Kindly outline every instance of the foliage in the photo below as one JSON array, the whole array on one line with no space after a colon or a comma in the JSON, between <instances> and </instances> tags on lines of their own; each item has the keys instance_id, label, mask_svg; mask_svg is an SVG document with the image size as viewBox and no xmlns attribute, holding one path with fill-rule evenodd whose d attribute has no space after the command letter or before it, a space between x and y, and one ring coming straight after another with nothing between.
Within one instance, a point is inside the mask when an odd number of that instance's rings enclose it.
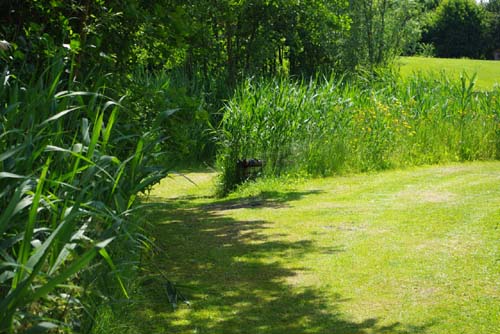
<instances>
[{"instance_id":1,"label":"foliage","mask_svg":"<svg viewBox=\"0 0 500 334\"><path fill-rule=\"evenodd\" d=\"M411 0L400 1L390 0L350 0L349 15L352 19L351 28L347 36L343 50L345 62L351 67L358 65L379 66L388 64L404 50L414 48L420 37L421 6L416 2Z\"/></svg>"},{"instance_id":2,"label":"foliage","mask_svg":"<svg viewBox=\"0 0 500 334\"><path fill-rule=\"evenodd\" d=\"M442 0L418 0L418 1L425 11L431 11L436 9L439 5Z\"/></svg>"},{"instance_id":3,"label":"foliage","mask_svg":"<svg viewBox=\"0 0 500 334\"><path fill-rule=\"evenodd\" d=\"M416 56L421 57L426 57L430 58L435 57L436 53L434 45L432 43L428 43L422 42L424 43L419 43L417 44L413 54Z\"/></svg>"},{"instance_id":4,"label":"foliage","mask_svg":"<svg viewBox=\"0 0 500 334\"><path fill-rule=\"evenodd\" d=\"M200 72L205 79L212 75L226 78L228 84L233 84L245 75L269 75L285 72L292 74L311 73L321 66L333 66L337 61L338 50L337 43L338 34L347 29L347 18L342 12L344 2L339 0L331 1L308 0L304 1L288 1L280 0L262 1L254 0L236 1L224 0L222 1L198 1L188 2L180 6L190 19L191 24L187 39L189 43L186 58L186 68L189 73Z\"/></svg>"},{"instance_id":5,"label":"foliage","mask_svg":"<svg viewBox=\"0 0 500 334\"><path fill-rule=\"evenodd\" d=\"M76 330L81 326L76 310L82 306L84 294L96 292L89 281L81 280L90 264L107 263L113 271L116 267L105 248L113 239L131 239L130 231L138 193L146 190L165 175L164 170L150 165L156 138L153 132L143 132L128 121L127 111L120 102L106 97L107 89L97 89L92 92L81 90L81 86L71 82L66 66L61 60L51 63L41 77L35 75L26 82L6 71L1 75L0 98L2 104L0 110L0 211L1 255L0 297L0 327L2 331L21 331L47 325L48 320L55 319L51 326L69 324ZM123 281L116 275L120 286ZM99 254L103 261L95 260Z\"/></svg>"},{"instance_id":6,"label":"foliage","mask_svg":"<svg viewBox=\"0 0 500 334\"><path fill-rule=\"evenodd\" d=\"M194 79L189 79L179 71L167 73L163 71L148 71L142 68L136 68L122 84L125 88L124 93L127 97L123 103L130 111L131 116L129 120L145 131L157 132L161 140L157 145L157 151L162 153L156 157L157 162L172 167L177 166L190 162L213 161L214 146L209 129L213 117L209 112L218 108L218 104L214 97L204 93L210 89L209 83L204 83Z\"/></svg>"},{"instance_id":7,"label":"foliage","mask_svg":"<svg viewBox=\"0 0 500 334\"><path fill-rule=\"evenodd\" d=\"M315 175L328 175L345 172L374 170L400 166L480 159L492 159L500 157L500 138L499 117L500 89L480 93L474 92L474 80L462 75L460 80L452 81L445 77L437 78L429 76L417 75L402 81L398 81L383 73L377 76L360 77L354 80L333 77L327 80L316 80L308 82L295 82L287 80L246 81L227 105L219 134L220 149L218 159L222 174L218 193L225 194L235 188L237 180L236 161L243 158L256 157L265 160L264 174L273 176L288 173L303 173Z\"/></svg>"},{"instance_id":8,"label":"foliage","mask_svg":"<svg viewBox=\"0 0 500 334\"><path fill-rule=\"evenodd\" d=\"M62 48L70 49L75 59L74 65L78 68L73 74L79 78L81 71L85 73L98 67L103 70L127 70L131 63L153 66L163 65L172 67L180 61L176 50L181 48L183 40L176 24L175 18L180 15L172 11L171 2L166 0L150 5L138 0L118 1L91 0L49 1L24 0L20 1L7 0L0 5L0 36L11 43L15 51L12 57L15 63L10 65L17 67L25 66L28 71L39 70L45 63L46 59L50 58Z\"/></svg>"},{"instance_id":9,"label":"foliage","mask_svg":"<svg viewBox=\"0 0 500 334\"><path fill-rule=\"evenodd\" d=\"M500 49L500 0L490 0L485 7L487 17L486 22L487 27L486 32L486 46L487 56L489 59L492 55L494 50Z\"/></svg>"},{"instance_id":10,"label":"foliage","mask_svg":"<svg viewBox=\"0 0 500 334\"><path fill-rule=\"evenodd\" d=\"M436 49L436 55L440 57L449 57L447 58L462 57L479 58L483 53L483 45L486 19L485 14L482 8L472 0L444 0L437 8L427 33L423 40L432 42Z\"/></svg>"},{"instance_id":11,"label":"foliage","mask_svg":"<svg viewBox=\"0 0 500 334\"><path fill-rule=\"evenodd\" d=\"M285 173L329 174L349 170L369 170L404 164L491 157L496 153L491 143L499 140L486 109L497 110L497 91L476 97L466 79L459 88L444 79L431 89L431 79L415 79L403 86L376 72L404 49L414 45L420 33L421 8L433 9L437 1L351 0L190 0L128 1L107 0L8 0L0 2L0 213L0 258L0 330L18 331L51 329L53 322L68 331L89 330L80 307L95 310L100 296L112 299L117 288L108 284L110 274L133 271L130 262L121 267L118 259L133 256L130 245L145 242L135 239L137 196L164 176L168 167L215 159L214 140L219 140L224 193L233 188L236 159L255 156L265 158L265 172L276 176ZM365 65L371 70L363 78L352 81L340 76L320 80L318 74L343 69L361 70ZM419 146L431 130L437 141L428 149ZM116 274L118 290L125 290L126 282ZM294 82L291 78L315 77L313 81ZM495 27L495 16L489 15L489 27ZM447 93L454 97L451 101L444 99ZM446 140L444 132L453 134Z\"/></svg>"},{"instance_id":12,"label":"foliage","mask_svg":"<svg viewBox=\"0 0 500 334\"><path fill-rule=\"evenodd\" d=\"M17 52L15 56L20 63L28 58L33 68L38 68L48 56L64 45L71 49L76 59L76 66L86 72L97 64L101 69L128 70L133 63L154 70L183 68L190 78L200 76L208 82L210 76L224 79L227 84L233 84L245 74L274 74L284 71L293 74L312 73L320 67L334 66L338 61L338 41L341 33L348 28L348 18L343 12L344 0L329 1L321 0L292 1L276 0L269 1L251 0L240 1L224 0L220 1L206 0L191 1L165 0L150 3L138 0L120 1L87 0L55 1L45 2L30 0L8 1L0 7L0 37L12 43Z\"/></svg>"}]
</instances>

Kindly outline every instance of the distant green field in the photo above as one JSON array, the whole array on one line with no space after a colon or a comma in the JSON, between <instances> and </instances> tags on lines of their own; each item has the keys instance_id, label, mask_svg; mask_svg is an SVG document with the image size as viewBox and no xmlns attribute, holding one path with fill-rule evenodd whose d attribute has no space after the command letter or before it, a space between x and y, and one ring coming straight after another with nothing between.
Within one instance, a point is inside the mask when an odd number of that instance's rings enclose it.
<instances>
[{"instance_id":1,"label":"distant green field","mask_svg":"<svg viewBox=\"0 0 500 334\"><path fill-rule=\"evenodd\" d=\"M476 85L478 89L487 90L492 89L495 83L500 85L500 61L482 60L460 59L432 58L418 57L401 57L398 61L403 78L415 72L439 72L443 71L457 77L464 72L470 75L477 74L477 78Z\"/></svg>"}]
</instances>

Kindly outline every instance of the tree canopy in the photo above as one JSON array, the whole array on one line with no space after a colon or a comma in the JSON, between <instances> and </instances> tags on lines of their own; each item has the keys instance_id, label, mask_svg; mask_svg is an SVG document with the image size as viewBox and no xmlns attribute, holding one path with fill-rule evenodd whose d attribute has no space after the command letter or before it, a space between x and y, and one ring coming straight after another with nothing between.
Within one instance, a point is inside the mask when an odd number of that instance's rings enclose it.
<instances>
[{"instance_id":1,"label":"tree canopy","mask_svg":"<svg viewBox=\"0 0 500 334\"><path fill-rule=\"evenodd\" d=\"M443 57L467 57L476 58L480 56L481 52L483 37L484 11L472 0L444 0L437 8L428 32L429 40L433 42L438 56Z\"/></svg>"}]
</instances>

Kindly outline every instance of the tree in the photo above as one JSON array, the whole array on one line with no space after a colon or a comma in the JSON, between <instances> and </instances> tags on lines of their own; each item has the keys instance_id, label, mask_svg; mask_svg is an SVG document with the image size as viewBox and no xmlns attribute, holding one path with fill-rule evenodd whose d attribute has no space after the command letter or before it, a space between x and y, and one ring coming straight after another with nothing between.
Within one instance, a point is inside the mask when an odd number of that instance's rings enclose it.
<instances>
[{"instance_id":1,"label":"tree","mask_svg":"<svg viewBox=\"0 0 500 334\"><path fill-rule=\"evenodd\" d=\"M179 55L185 46L185 27L181 24L188 19L173 0L162 0L151 2L136 0L119 1L115 0L56 0L48 1L26 0L8 0L0 2L0 38L9 41L15 51L10 67L28 66L31 70L43 68L46 59L65 52L72 58L77 69L88 71L97 67L105 71L125 74L130 64L159 68L168 63L172 67L185 59Z\"/></svg>"},{"instance_id":2,"label":"tree","mask_svg":"<svg viewBox=\"0 0 500 334\"><path fill-rule=\"evenodd\" d=\"M437 56L454 58L459 57L479 58L483 53L483 34L485 23L485 17L483 9L472 0L444 0L438 7L430 24L428 31L424 37L424 40L433 43L435 47Z\"/></svg>"},{"instance_id":3,"label":"tree","mask_svg":"<svg viewBox=\"0 0 500 334\"><path fill-rule=\"evenodd\" d=\"M418 2L426 12L428 11L435 10L439 5L441 1L442 0L417 0Z\"/></svg>"},{"instance_id":4,"label":"tree","mask_svg":"<svg viewBox=\"0 0 500 334\"><path fill-rule=\"evenodd\" d=\"M240 1L228 0L198 0L179 3L188 15L191 29L188 39L188 47L186 57L187 72L201 72L206 77L210 75L225 76L228 83L233 83L245 75L271 75L283 71L293 74L311 73L323 66L334 66L338 59L338 42L340 34L348 28L343 1L309 0L298 1L280 0L244 0Z\"/></svg>"},{"instance_id":5,"label":"tree","mask_svg":"<svg viewBox=\"0 0 500 334\"><path fill-rule=\"evenodd\" d=\"M486 57L489 58L492 56L493 51L500 48L500 0L490 0L485 6L486 13L487 17L486 40Z\"/></svg>"},{"instance_id":6,"label":"tree","mask_svg":"<svg viewBox=\"0 0 500 334\"><path fill-rule=\"evenodd\" d=\"M404 0L400 1L392 0L349 0L349 14L352 20L351 29L348 34L344 48L345 58L352 67L358 64L372 66L385 65L393 58L399 55L404 48L408 45L416 42L420 35L419 19L421 14L421 7L417 2L410 0Z\"/></svg>"}]
</instances>

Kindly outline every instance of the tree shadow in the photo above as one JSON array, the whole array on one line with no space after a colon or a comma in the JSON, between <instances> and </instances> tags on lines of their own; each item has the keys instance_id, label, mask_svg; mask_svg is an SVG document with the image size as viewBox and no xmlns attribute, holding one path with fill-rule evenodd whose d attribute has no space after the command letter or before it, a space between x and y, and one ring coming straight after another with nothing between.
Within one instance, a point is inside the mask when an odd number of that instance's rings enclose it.
<instances>
[{"instance_id":1,"label":"tree shadow","mask_svg":"<svg viewBox=\"0 0 500 334\"><path fill-rule=\"evenodd\" d=\"M286 207L289 201L299 200L301 198L308 195L319 194L323 191L317 190L312 190L308 191L291 191L287 192L275 191L262 191L257 195L233 199L217 199L212 196L202 195L185 195L173 198L180 204L186 204L193 200L208 199L212 199L211 203L204 205L204 209L211 211L221 211L245 208L275 208ZM155 197L153 196L149 198L151 202L162 205L166 199L159 197Z\"/></svg>"},{"instance_id":2,"label":"tree shadow","mask_svg":"<svg viewBox=\"0 0 500 334\"><path fill-rule=\"evenodd\" d=\"M156 243L161 250L144 263L144 276L153 279L146 280L140 290L143 299L136 302L134 312L130 316L129 331L137 333L260 333L264 334L285 333L330 333L343 334L386 333L409 334L424 333L432 324L414 326L398 323L383 326L378 319L372 318L358 322L350 320L340 313L339 306L344 300L342 296L296 285L293 280L305 269L286 264L286 257L301 257L310 252L317 252L318 248L312 240L284 241L280 236L264 233L270 223L263 220L240 221L224 215L224 210L242 208L248 208L248 198L205 204L194 204L185 200L167 201L160 198L153 198L153 205L147 213L147 219L151 222ZM315 192L291 193L268 192L259 197L260 205L273 208L276 203L283 205ZM182 306L175 312L169 304L165 287L167 277L190 302L190 306ZM338 252L341 248L331 248L329 252Z\"/></svg>"},{"instance_id":3,"label":"tree shadow","mask_svg":"<svg viewBox=\"0 0 500 334\"><path fill-rule=\"evenodd\" d=\"M287 192L273 191L263 191L258 195L248 197L225 200L219 200L209 204L204 205L203 209L211 211L221 211L245 208L280 208L287 207L289 202L298 200L307 195L319 194L322 192L318 190L311 190L309 191L291 191Z\"/></svg>"}]
</instances>

